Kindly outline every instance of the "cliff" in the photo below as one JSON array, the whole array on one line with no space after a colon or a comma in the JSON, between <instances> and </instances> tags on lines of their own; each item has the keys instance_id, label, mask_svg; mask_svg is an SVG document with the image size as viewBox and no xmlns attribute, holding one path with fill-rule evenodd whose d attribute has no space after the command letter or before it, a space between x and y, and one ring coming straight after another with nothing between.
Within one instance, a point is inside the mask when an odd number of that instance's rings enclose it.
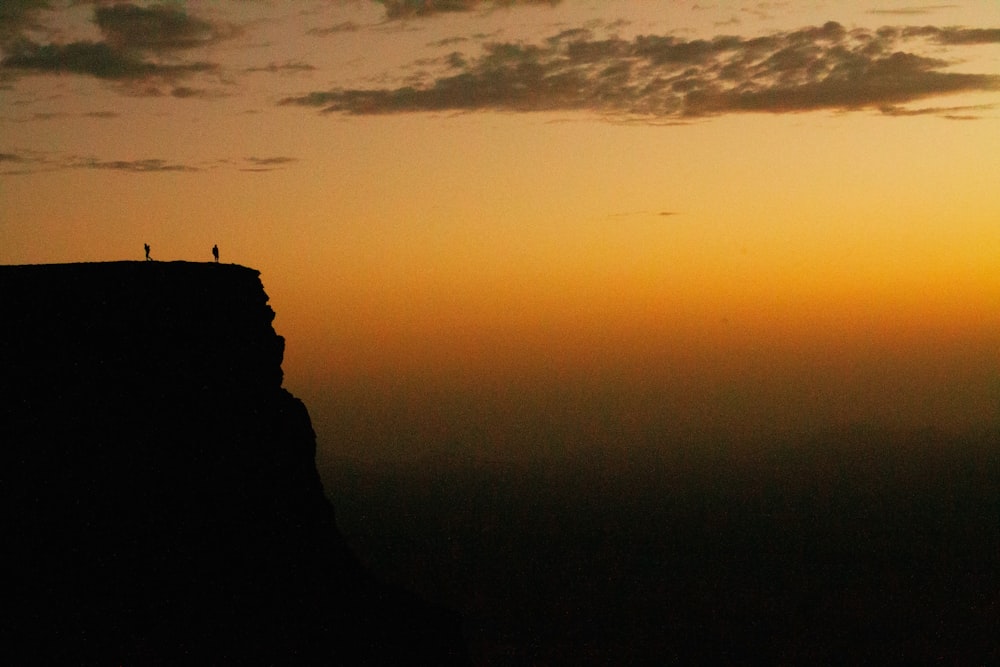
<instances>
[{"instance_id":1,"label":"cliff","mask_svg":"<svg viewBox=\"0 0 1000 667\"><path fill-rule=\"evenodd\" d=\"M145 665L168 664L448 664L465 660L458 618L405 592L383 586L364 570L344 544L314 465L315 439L305 406L281 387L284 340L272 329L273 315L257 271L241 266L176 262L114 263L0 267L0 464L6 565L0 653L5 664Z\"/></svg>"}]
</instances>

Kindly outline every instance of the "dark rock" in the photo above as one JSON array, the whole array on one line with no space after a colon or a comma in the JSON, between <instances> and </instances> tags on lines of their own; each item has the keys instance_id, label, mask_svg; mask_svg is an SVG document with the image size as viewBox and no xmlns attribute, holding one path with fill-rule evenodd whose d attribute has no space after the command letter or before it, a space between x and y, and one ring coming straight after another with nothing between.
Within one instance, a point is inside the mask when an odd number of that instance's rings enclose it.
<instances>
[{"instance_id":1,"label":"dark rock","mask_svg":"<svg viewBox=\"0 0 1000 667\"><path fill-rule=\"evenodd\" d=\"M338 530L314 464L315 439L305 406L281 386L283 341L271 327L273 315L256 271L236 265L118 261L114 263L0 267L0 473L5 561L0 659L5 664L122 665L460 664L466 661L458 617L409 593L380 584L356 561Z\"/></svg>"}]
</instances>

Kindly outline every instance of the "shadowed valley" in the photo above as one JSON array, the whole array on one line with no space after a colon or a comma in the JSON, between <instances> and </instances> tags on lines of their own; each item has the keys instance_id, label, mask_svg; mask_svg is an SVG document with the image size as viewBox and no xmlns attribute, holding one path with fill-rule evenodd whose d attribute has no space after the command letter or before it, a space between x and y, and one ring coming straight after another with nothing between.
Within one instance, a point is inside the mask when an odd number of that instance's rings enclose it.
<instances>
[{"instance_id":1,"label":"shadowed valley","mask_svg":"<svg viewBox=\"0 0 1000 667\"><path fill-rule=\"evenodd\" d=\"M932 431L901 433L857 428L801 440L736 447L708 443L679 452L641 455L627 462L594 456L516 464L474 463L464 459L439 459L410 464L360 464L342 459L321 467L346 538L360 558L384 578L412 587L426 597L461 611L475 662L488 665L839 664L994 664L1000 651L1000 438L993 432L958 435Z\"/></svg>"}]
</instances>

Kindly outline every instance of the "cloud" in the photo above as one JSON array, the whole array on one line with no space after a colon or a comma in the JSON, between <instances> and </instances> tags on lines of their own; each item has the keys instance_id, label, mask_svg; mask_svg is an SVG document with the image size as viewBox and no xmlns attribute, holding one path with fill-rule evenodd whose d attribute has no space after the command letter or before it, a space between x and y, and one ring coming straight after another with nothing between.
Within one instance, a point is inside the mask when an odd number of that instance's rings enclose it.
<instances>
[{"instance_id":1,"label":"cloud","mask_svg":"<svg viewBox=\"0 0 1000 667\"><path fill-rule=\"evenodd\" d=\"M608 218L628 218L642 216L648 216L667 217L677 215L679 214L675 211L663 210L659 211L643 210L634 210L630 211L618 212L608 214Z\"/></svg>"},{"instance_id":2,"label":"cloud","mask_svg":"<svg viewBox=\"0 0 1000 667\"><path fill-rule=\"evenodd\" d=\"M20 38L25 31L29 30L40 29L41 25L37 22L36 18L39 12L49 8L49 0L3 0L0 4L0 46L6 45Z\"/></svg>"},{"instance_id":3,"label":"cloud","mask_svg":"<svg viewBox=\"0 0 1000 667\"><path fill-rule=\"evenodd\" d=\"M216 69L214 64L203 62L172 64L168 65L156 63L126 51L117 50L105 42L71 42L67 44L36 44L26 40L20 42L16 50L5 57L0 63L7 68L57 74L62 73L85 74L102 79L135 79L155 76L170 78Z\"/></svg>"},{"instance_id":4,"label":"cloud","mask_svg":"<svg viewBox=\"0 0 1000 667\"><path fill-rule=\"evenodd\" d=\"M429 43L428 46L439 47L451 46L457 44L469 41L469 37L459 36L454 36L445 38Z\"/></svg>"},{"instance_id":5,"label":"cloud","mask_svg":"<svg viewBox=\"0 0 1000 667\"><path fill-rule=\"evenodd\" d=\"M221 26L195 17L180 9L165 5L142 7L133 4L122 3L109 6L98 5L94 10L94 21L104 36L107 43L116 49L133 49L153 51L179 50L208 45L231 36L237 32L234 28Z\"/></svg>"},{"instance_id":6,"label":"cloud","mask_svg":"<svg viewBox=\"0 0 1000 667\"><path fill-rule=\"evenodd\" d=\"M0 151L0 175L22 175L36 173L42 171L50 171L54 168L44 154L34 151L16 151Z\"/></svg>"},{"instance_id":7,"label":"cloud","mask_svg":"<svg viewBox=\"0 0 1000 667\"><path fill-rule=\"evenodd\" d=\"M121 80L145 78L155 76L171 78L194 73L214 70L215 66L209 63L199 62L183 64L158 64L126 51L117 50L105 42L82 41L65 44L37 44L26 40L19 43L16 49L0 62L6 68L34 71L44 73L69 73L89 75L97 78Z\"/></svg>"},{"instance_id":8,"label":"cloud","mask_svg":"<svg viewBox=\"0 0 1000 667\"><path fill-rule=\"evenodd\" d=\"M299 61L291 61L283 63L278 63L272 62L265 66L253 67L247 68L243 71L250 73L257 73L261 72L272 73L294 73L312 71L316 70L315 66Z\"/></svg>"},{"instance_id":9,"label":"cloud","mask_svg":"<svg viewBox=\"0 0 1000 667\"><path fill-rule=\"evenodd\" d=\"M896 15L903 16L927 14L941 10L956 8L958 5L951 4L949 5L932 5L891 9L879 9L869 10L868 14L879 15Z\"/></svg>"},{"instance_id":10,"label":"cloud","mask_svg":"<svg viewBox=\"0 0 1000 667\"><path fill-rule=\"evenodd\" d=\"M586 111L623 118L644 118L651 122L695 118L742 112L789 113L822 110L880 109L952 93L1000 90L1000 75L953 72L948 61L904 50L910 42L928 41L951 47L989 42L1000 37L994 29L941 28L849 30L834 21L827 24L752 38L733 36L689 40L669 35L641 35L631 39L596 39L589 30L566 30L538 44L488 42L480 56L466 59L451 54L439 61L443 73L417 83L393 88L358 88L315 91L281 100L281 104L320 108L327 113L374 114L437 111Z\"/></svg>"},{"instance_id":11,"label":"cloud","mask_svg":"<svg viewBox=\"0 0 1000 667\"><path fill-rule=\"evenodd\" d=\"M908 117L926 115L934 115L952 119L979 119L977 113L996 109L994 104L981 104L979 105L970 105L943 107L926 107L913 109L889 105L880 108L879 110L883 115Z\"/></svg>"},{"instance_id":12,"label":"cloud","mask_svg":"<svg viewBox=\"0 0 1000 667\"><path fill-rule=\"evenodd\" d=\"M120 117L117 112L103 110L101 111L94 111L77 113L61 112L36 112L26 116L9 116L2 119L8 122L19 123L59 120L75 118L87 118L104 120Z\"/></svg>"},{"instance_id":13,"label":"cloud","mask_svg":"<svg viewBox=\"0 0 1000 667\"><path fill-rule=\"evenodd\" d=\"M290 157L281 156L277 157L268 157L264 158L258 157L248 157L247 161L258 166L267 166L288 164L297 161L297 159Z\"/></svg>"},{"instance_id":14,"label":"cloud","mask_svg":"<svg viewBox=\"0 0 1000 667\"><path fill-rule=\"evenodd\" d=\"M273 157L248 157L245 161L249 165L240 168L240 171L249 172L265 172L274 170L291 164L298 161L296 158L281 156Z\"/></svg>"},{"instance_id":15,"label":"cloud","mask_svg":"<svg viewBox=\"0 0 1000 667\"><path fill-rule=\"evenodd\" d=\"M0 152L0 176L7 176L75 169L88 169L150 174L155 173L193 173L220 168L233 169L244 172L265 172L283 168L298 162L298 158L286 156L253 156L241 159L223 159L193 164L166 160L158 158L147 158L127 160L105 160L90 156L69 155L7 149Z\"/></svg>"},{"instance_id":16,"label":"cloud","mask_svg":"<svg viewBox=\"0 0 1000 667\"><path fill-rule=\"evenodd\" d=\"M559 4L560 0L374 0L385 6L386 16L391 19L410 17L421 17L450 12L464 12L473 11L480 8L488 8L507 7L519 5L554 5Z\"/></svg>"},{"instance_id":17,"label":"cloud","mask_svg":"<svg viewBox=\"0 0 1000 667\"><path fill-rule=\"evenodd\" d=\"M200 88L195 88L187 86L176 86L170 90L169 94L174 98L183 99L213 99L226 96L225 94L217 91Z\"/></svg>"},{"instance_id":18,"label":"cloud","mask_svg":"<svg viewBox=\"0 0 1000 667\"><path fill-rule=\"evenodd\" d=\"M30 120L45 121L63 119L69 117L70 114L63 112L36 112L31 115Z\"/></svg>"},{"instance_id":19,"label":"cloud","mask_svg":"<svg viewBox=\"0 0 1000 667\"><path fill-rule=\"evenodd\" d=\"M362 27L353 21L346 21L324 28L313 28L308 30L306 34L314 36L323 37L335 34L347 32L356 32Z\"/></svg>"},{"instance_id":20,"label":"cloud","mask_svg":"<svg viewBox=\"0 0 1000 667\"><path fill-rule=\"evenodd\" d=\"M939 44L949 45L1000 44L1000 29L943 28L928 27L911 31L904 31L904 34L913 33L929 35Z\"/></svg>"},{"instance_id":21,"label":"cloud","mask_svg":"<svg viewBox=\"0 0 1000 667\"><path fill-rule=\"evenodd\" d=\"M40 11L49 7L49 3L33 0L3 0L0 10L0 33L4 55L0 63L8 75L20 72L87 75L102 79L124 81L155 78L168 80L217 69L215 64L204 62L179 62L174 52L209 45L233 36L239 32L236 28L200 19L172 6L158 5L143 7L128 3L109 5L99 3L94 6L94 22L103 36L101 41L87 40L41 44L28 37L25 31L36 27L35 18ZM161 59L162 54L169 54L169 60Z\"/></svg>"},{"instance_id":22,"label":"cloud","mask_svg":"<svg viewBox=\"0 0 1000 667\"><path fill-rule=\"evenodd\" d=\"M72 161L68 166L80 168L101 169L143 173L156 172L195 172L202 170L197 167L180 164L172 164L160 159L121 160L107 161L90 158L84 158Z\"/></svg>"}]
</instances>

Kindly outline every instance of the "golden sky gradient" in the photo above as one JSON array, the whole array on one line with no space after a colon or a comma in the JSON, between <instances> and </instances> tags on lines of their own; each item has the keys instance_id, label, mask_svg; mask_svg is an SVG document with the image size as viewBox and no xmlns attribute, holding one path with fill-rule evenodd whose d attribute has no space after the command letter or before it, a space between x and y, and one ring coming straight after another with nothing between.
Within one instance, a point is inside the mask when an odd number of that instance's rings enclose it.
<instances>
[{"instance_id":1,"label":"golden sky gradient","mask_svg":"<svg viewBox=\"0 0 1000 667\"><path fill-rule=\"evenodd\" d=\"M989 1L924 6L907 2L682 3L670 2L313 2L111 3L14 0L0 12L0 263L32 263L140 259L146 242L157 259L205 260L216 242L223 259L259 269L286 342L286 385L310 407L323 455L391 459L444 451L489 457L676 447L699 436L733 440L862 424L896 428L969 428L993 422L1000 397L1000 107L1000 5Z\"/></svg>"}]
</instances>

